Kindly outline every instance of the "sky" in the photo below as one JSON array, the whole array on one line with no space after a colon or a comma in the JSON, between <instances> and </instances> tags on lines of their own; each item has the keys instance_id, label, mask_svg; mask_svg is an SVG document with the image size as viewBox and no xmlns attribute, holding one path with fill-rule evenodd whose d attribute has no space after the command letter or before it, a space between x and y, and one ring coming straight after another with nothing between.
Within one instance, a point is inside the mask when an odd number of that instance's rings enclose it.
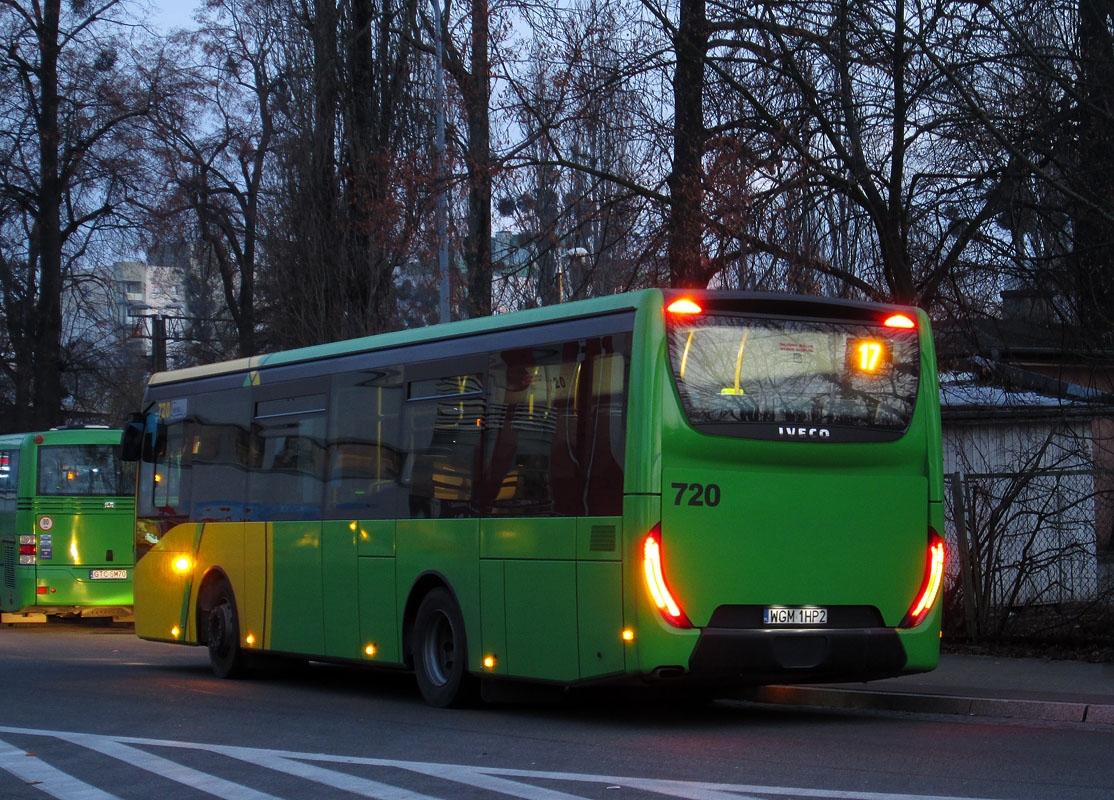
<instances>
[{"instance_id":1,"label":"sky","mask_svg":"<svg viewBox=\"0 0 1114 800\"><path fill-rule=\"evenodd\" d=\"M186 27L190 28L194 26L192 16L196 7L201 4L201 0L151 0L151 21L153 25L168 30L179 27Z\"/></svg>"}]
</instances>

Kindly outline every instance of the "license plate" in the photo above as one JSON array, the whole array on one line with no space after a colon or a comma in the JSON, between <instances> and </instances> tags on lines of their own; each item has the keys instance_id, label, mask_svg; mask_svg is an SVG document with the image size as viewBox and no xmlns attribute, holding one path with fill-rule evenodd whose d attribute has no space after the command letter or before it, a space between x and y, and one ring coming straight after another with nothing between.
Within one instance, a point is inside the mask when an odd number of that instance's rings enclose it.
<instances>
[{"instance_id":1,"label":"license plate","mask_svg":"<svg viewBox=\"0 0 1114 800\"><path fill-rule=\"evenodd\" d=\"M781 625L790 626L813 625L823 625L828 623L828 610L824 608L809 607L805 608L769 607L764 610L763 625Z\"/></svg>"},{"instance_id":2,"label":"license plate","mask_svg":"<svg viewBox=\"0 0 1114 800\"><path fill-rule=\"evenodd\" d=\"M89 572L89 578L92 580L120 580L127 579L129 572L125 569L91 569Z\"/></svg>"}]
</instances>

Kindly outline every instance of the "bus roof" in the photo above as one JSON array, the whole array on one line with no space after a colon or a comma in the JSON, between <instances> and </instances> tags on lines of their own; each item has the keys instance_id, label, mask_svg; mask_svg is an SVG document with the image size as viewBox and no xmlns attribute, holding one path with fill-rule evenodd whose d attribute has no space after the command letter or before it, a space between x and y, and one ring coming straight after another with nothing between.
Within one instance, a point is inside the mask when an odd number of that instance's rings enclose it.
<instances>
[{"instance_id":1,"label":"bus roof","mask_svg":"<svg viewBox=\"0 0 1114 800\"><path fill-rule=\"evenodd\" d=\"M660 302L661 290L651 289L636 292L578 301L481 318L471 319L319 345L154 374L149 385L155 386L354 354L468 336L509 329L597 316L640 308L649 303Z\"/></svg>"},{"instance_id":2,"label":"bus roof","mask_svg":"<svg viewBox=\"0 0 1114 800\"><path fill-rule=\"evenodd\" d=\"M758 302L765 308L793 309L796 313L818 309L875 310L888 308L909 311L911 307L852 300L772 293L704 290L647 289L638 291L479 318L440 324L238 359L214 364L157 373L150 378L149 386L153 387L241 373L423 343L428 343L581 318L585 319L625 311L636 311L653 307L661 308L662 300L688 296L712 299L719 303Z\"/></svg>"},{"instance_id":3,"label":"bus roof","mask_svg":"<svg viewBox=\"0 0 1114 800\"><path fill-rule=\"evenodd\" d=\"M116 444L120 442L121 430L99 426L95 427L67 427L43 431L0 435L0 447L21 447L29 442L36 436L41 436L43 440L42 444L97 444L101 443Z\"/></svg>"}]
</instances>

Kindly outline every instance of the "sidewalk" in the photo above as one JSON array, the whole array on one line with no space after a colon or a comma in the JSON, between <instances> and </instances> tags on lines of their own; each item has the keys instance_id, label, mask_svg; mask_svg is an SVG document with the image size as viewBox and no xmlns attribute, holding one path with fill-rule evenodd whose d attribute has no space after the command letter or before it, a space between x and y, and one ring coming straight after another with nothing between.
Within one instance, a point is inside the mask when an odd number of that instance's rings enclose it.
<instances>
[{"instance_id":1,"label":"sidewalk","mask_svg":"<svg viewBox=\"0 0 1114 800\"><path fill-rule=\"evenodd\" d=\"M967 655L941 655L939 667L933 672L866 683L760 687L750 699L763 703L840 708L894 710L914 712L1019 718L1052 721L1096 723L1114 725L1114 663L1096 664L1083 662Z\"/></svg>"}]
</instances>

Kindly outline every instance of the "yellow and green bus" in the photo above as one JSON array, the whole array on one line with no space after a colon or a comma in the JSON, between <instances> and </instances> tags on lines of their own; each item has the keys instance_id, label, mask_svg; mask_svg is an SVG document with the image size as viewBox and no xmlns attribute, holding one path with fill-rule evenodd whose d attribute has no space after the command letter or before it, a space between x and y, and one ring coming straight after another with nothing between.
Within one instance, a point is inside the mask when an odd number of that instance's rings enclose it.
<instances>
[{"instance_id":1,"label":"yellow and green bus","mask_svg":"<svg viewBox=\"0 0 1114 800\"><path fill-rule=\"evenodd\" d=\"M132 573L134 565L134 515L135 467L120 460L121 431L93 426L54 429L43 432L0 436L0 611L2 622L43 622L48 616L109 617L126 622L132 615Z\"/></svg>"},{"instance_id":2,"label":"yellow and green bus","mask_svg":"<svg viewBox=\"0 0 1114 800\"><path fill-rule=\"evenodd\" d=\"M217 675L236 676L257 653L411 668L427 702L445 707L472 699L483 676L572 684L626 680L730 691L746 684L870 679L933 669L938 660L943 516L938 388L929 319L915 308L792 296L655 289L157 374L124 437L127 456L141 459L137 484L136 632L145 639L206 646Z\"/></svg>"}]
</instances>

